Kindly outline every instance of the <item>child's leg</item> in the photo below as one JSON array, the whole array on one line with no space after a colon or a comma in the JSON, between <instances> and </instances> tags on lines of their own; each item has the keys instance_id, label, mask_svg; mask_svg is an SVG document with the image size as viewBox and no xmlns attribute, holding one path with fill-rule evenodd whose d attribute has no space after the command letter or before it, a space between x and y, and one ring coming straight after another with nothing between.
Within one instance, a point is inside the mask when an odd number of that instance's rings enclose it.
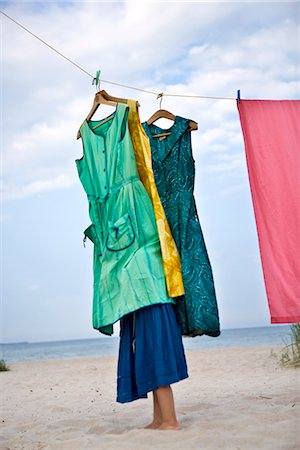
<instances>
[{"instance_id":1,"label":"child's leg","mask_svg":"<svg viewBox=\"0 0 300 450\"><path fill-rule=\"evenodd\" d=\"M176 417L174 401L172 389L170 385L166 386L162 386L156 389L156 393L161 415L161 423L158 429L161 430L180 430L180 426L178 422Z\"/></svg>"},{"instance_id":2,"label":"child's leg","mask_svg":"<svg viewBox=\"0 0 300 450\"><path fill-rule=\"evenodd\" d=\"M162 386L153 391L153 419L151 423L144 428L166 430L179 430L180 426L176 418L175 408L173 394L172 390L170 385L166 386Z\"/></svg>"},{"instance_id":3,"label":"child's leg","mask_svg":"<svg viewBox=\"0 0 300 450\"><path fill-rule=\"evenodd\" d=\"M154 429L158 428L161 425L162 421L162 417L160 408L157 396L157 392L155 391L153 391L153 418L152 422L148 425L143 428L149 428Z\"/></svg>"}]
</instances>

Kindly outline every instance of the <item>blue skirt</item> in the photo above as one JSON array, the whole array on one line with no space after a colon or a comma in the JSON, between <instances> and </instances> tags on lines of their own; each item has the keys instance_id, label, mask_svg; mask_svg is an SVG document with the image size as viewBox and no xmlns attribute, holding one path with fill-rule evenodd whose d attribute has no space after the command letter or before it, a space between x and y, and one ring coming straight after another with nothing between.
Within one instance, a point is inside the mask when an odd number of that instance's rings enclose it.
<instances>
[{"instance_id":1,"label":"blue skirt","mask_svg":"<svg viewBox=\"0 0 300 450\"><path fill-rule=\"evenodd\" d=\"M147 398L147 393L156 389L161 386L166 386L188 377L187 367L182 338L180 325L178 321L173 303L166 303L147 306L120 318L120 340L118 364L117 391L117 402L126 403L141 398Z\"/></svg>"}]
</instances>

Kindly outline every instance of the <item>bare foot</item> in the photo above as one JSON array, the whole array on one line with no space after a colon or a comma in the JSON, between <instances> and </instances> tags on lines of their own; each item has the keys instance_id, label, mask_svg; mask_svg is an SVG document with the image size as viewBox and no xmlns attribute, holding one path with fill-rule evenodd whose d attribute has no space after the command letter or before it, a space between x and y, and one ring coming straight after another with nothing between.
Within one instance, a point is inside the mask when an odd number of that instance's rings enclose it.
<instances>
[{"instance_id":1,"label":"bare foot","mask_svg":"<svg viewBox=\"0 0 300 450\"><path fill-rule=\"evenodd\" d=\"M157 429L160 430L172 430L179 431L181 428L180 424L177 422L173 424L163 422Z\"/></svg>"},{"instance_id":2,"label":"bare foot","mask_svg":"<svg viewBox=\"0 0 300 450\"><path fill-rule=\"evenodd\" d=\"M143 428L148 429L156 429L160 427L158 426L160 426L162 422L160 421L152 421L152 422Z\"/></svg>"}]
</instances>

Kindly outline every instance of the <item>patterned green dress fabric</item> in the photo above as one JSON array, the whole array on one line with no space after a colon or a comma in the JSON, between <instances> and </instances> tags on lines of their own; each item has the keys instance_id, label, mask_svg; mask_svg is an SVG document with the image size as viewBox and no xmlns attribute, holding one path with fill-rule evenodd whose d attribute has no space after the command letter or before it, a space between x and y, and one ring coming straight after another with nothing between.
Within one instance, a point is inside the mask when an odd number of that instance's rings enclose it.
<instances>
[{"instance_id":1,"label":"patterned green dress fabric","mask_svg":"<svg viewBox=\"0 0 300 450\"><path fill-rule=\"evenodd\" d=\"M123 316L140 308L157 303L176 303L173 299L168 297L156 221L152 203L138 175L134 153L128 127L128 106L118 102L115 112L103 120L84 122L80 129L83 147L83 158L76 160L78 174L88 199L91 224L84 233L94 244L93 268L94 272L93 307L92 319L93 327L104 334L113 335L113 324ZM91 129L100 124L97 128Z\"/></svg>"},{"instance_id":2,"label":"patterned green dress fabric","mask_svg":"<svg viewBox=\"0 0 300 450\"><path fill-rule=\"evenodd\" d=\"M191 133L189 129L189 119L176 116L173 126L167 130L161 128L154 124L143 123L144 129L150 140L153 168L157 189L162 203L176 244L181 258L183 279L185 295L176 298L176 311L183 335L195 336L204 334L215 337L220 336L220 324L212 270L198 216L194 196L195 162L192 154L191 139ZM172 133L164 138L154 138L153 135L165 132Z\"/></svg>"}]
</instances>

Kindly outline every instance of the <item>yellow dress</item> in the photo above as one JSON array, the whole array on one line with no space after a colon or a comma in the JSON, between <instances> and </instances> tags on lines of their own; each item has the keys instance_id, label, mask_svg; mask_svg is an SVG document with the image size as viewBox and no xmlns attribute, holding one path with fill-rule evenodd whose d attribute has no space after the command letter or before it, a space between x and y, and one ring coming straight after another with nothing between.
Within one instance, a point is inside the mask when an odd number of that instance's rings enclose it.
<instances>
[{"instance_id":1,"label":"yellow dress","mask_svg":"<svg viewBox=\"0 0 300 450\"><path fill-rule=\"evenodd\" d=\"M129 107L128 121L129 129L133 145L137 167L140 179L146 190L153 204L156 220L161 248L163 264L168 294L171 298L184 295L184 288L181 267L181 259L170 229L160 198L156 187L154 175L152 168L152 161L150 144L149 139L144 130L140 121L136 100L128 100L127 103Z\"/></svg>"}]
</instances>

